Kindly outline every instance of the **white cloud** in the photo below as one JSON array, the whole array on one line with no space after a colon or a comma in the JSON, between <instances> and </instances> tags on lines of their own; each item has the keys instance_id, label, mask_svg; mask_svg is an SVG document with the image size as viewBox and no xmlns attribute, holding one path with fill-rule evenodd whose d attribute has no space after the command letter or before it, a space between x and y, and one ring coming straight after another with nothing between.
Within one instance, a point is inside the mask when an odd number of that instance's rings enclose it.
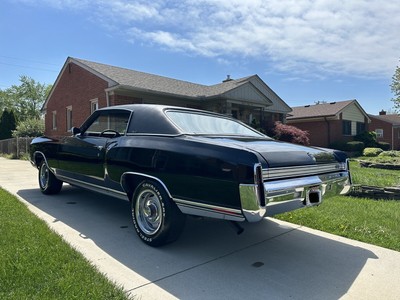
<instances>
[{"instance_id":1,"label":"white cloud","mask_svg":"<svg viewBox=\"0 0 400 300\"><path fill-rule=\"evenodd\" d=\"M400 56L400 41L398 33L400 26L400 6L397 0L339 0L335 1L313 0L185 0L180 1L162 0L134 0L130 1L116 0L95 0L91 1L73 0L44 0L36 1L59 8L81 9L90 14L97 14L107 27L125 33L127 39L142 43L148 43L165 49L216 58L221 61L227 61L230 56L238 58L254 58L271 62L277 71L320 75L334 73L347 74L359 76L385 77L391 76Z\"/></svg>"}]
</instances>

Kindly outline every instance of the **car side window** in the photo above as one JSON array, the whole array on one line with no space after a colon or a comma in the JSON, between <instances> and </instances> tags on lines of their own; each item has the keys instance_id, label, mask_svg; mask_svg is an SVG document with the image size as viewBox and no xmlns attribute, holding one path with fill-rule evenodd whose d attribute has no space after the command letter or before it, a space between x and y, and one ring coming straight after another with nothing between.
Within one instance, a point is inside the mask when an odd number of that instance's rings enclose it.
<instances>
[{"instance_id":1,"label":"car side window","mask_svg":"<svg viewBox=\"0 0 400 300\"><path fill-rule=\"evenodd\" d=\"M85 131L84 135L89 136L95 136L114 137L117 132L120 135L125 135L127 128L128 123L130 114L130 112L124 111L110 111L108 112L100 113L97 117L89 126Z\"/></svg>"}]
</instances>

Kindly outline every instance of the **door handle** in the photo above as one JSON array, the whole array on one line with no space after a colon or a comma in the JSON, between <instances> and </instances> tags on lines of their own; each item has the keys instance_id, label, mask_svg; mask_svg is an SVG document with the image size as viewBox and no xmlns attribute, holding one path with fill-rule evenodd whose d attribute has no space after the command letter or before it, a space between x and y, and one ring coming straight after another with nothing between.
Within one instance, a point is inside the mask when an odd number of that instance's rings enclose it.
<instances>
[{"instance_id":1,"label":"door handle","mask_svg":"<svg viewBox=\"0 0 400 300\"><path fill-rule=\"evenodd\" d=\"M109 150L117 145L117 141L113 141L111 142L107 144L106 144L105 148L106 146L106 151L110 151Z\"/></svg>"}]
</instances>

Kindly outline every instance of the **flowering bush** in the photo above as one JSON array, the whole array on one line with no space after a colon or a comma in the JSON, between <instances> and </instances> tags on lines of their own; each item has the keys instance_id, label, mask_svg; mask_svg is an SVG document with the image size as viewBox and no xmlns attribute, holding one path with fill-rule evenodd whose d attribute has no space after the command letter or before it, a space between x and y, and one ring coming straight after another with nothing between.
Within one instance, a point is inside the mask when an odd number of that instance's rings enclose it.
<instances>
[{"instance_id":1,"label":"flowering bush","mask_svg":"<svg viewBox=\"0 0 400 300\"><path fill-rule=\"evenodd\" d=\"M282 124L281 122L276 122L275 125L273 132L274 132L274 137L279 140L303 145L308 145L310 144L308 131L305 131L291 125Z\"/></svg>"}]
</instances>

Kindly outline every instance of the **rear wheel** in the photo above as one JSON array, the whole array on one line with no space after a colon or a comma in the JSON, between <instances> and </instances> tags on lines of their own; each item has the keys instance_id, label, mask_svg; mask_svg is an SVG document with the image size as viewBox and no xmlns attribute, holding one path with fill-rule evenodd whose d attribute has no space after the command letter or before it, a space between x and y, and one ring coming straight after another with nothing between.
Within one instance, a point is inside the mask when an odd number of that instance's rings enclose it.
<instances>
[{"instance_id":1,"label":"rear wheel","mask_svg":"<svg viewBox=\"0 0 400 300\"><path fill-rule=\"evenodd\" d=\"M41 192L45 194L54 194L59 193L62 187L63 182L57 179L54 174L50 171L45 161L42 161L39 167L39 176L38 174L39 185Z\"/></svg>"},{"instance_id":2,"label":"rear wheel","mask_svg":"<svg viewBox=\"0 0 400 300\"><path fill-rule=\"evenodd\" d=\"M134 226L136 232L143 242L151 246L161 246L176 240L182 232L185 221L185 217L174 203L165 190L158 182L145 180L139 184L131 201L131 209Z\"/></svg>"}]
</instances>

